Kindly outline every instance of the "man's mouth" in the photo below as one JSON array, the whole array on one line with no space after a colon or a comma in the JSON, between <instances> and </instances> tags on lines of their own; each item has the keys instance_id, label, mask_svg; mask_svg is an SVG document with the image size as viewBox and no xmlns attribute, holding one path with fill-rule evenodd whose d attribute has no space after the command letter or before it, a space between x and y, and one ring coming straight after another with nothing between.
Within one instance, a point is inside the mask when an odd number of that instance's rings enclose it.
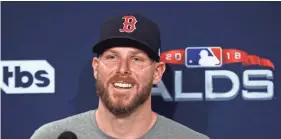
<instances>
[{"instance_id":1,"label":"man's mouth","mask_svg":"<svg viewBox=\"0 0 281 139\"><path fill-rule=\"evenodd\" d=\"M123 83L119 82L114 82L116 83L113 83L114 88L115 87L128 89L133 87L133 84L129 83L127 83L121 82Z\"/></svg>"}]
</instances>

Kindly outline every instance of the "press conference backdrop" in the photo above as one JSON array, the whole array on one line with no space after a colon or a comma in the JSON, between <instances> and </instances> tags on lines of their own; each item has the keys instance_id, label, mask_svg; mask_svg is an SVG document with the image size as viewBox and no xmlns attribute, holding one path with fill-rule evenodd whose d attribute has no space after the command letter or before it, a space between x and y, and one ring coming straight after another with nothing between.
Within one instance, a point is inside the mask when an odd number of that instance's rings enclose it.
<instances>
[{"instance_id":1,"label":"press conference backdrop","mask_svg":"<svg viewBox=\"0 0 281 139\"><path fill-rule=\"evenodd\" d=\"M27 139L43 124L92 109L97 107L98 101L95 91L95 82L92 75L91 61L94 55L90 52L92 45L98 40L99 27L107 18L124 13L139 13L153 20L158 23L162 32L162 40L161 59L169 64L162 81L153 88L153 108L156 112L183 124L214 139L281 139L281 133L281 61L281 40L281 7L280 2L131 2L1 2L1 9L1 72L2 76L1 89L1 113L2 139ZM202 58L201 51L205 51L207 57L216 59L217 63L208 68L200 64L200 58Z\"/></svg>"}]
</instances>

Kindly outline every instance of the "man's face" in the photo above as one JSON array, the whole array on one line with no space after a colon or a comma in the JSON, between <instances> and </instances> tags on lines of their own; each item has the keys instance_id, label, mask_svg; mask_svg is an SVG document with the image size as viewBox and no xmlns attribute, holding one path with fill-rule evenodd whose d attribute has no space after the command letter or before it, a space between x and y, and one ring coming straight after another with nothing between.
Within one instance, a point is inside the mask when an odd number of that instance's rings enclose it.
<instances>
[{"instance_id":1,"label":"man's face","mask_svg":"<svg viewBox=\"0 0 281 139\"><path fill-rule=\"evenodd\" d=\"M160 81L164 71L165 71L165 64L161 62L156 63L151 60L146 53L138 49L131 47L115 47L107 50L98 58L94 58L93 61L94 75L96 79L97 94L100 98L102 102L108 109L112 113L119 116L123 115L127 115L133 112L137 108L145 102L150 96L152 85L156 84Z\"/></svg>"}]
</instances>

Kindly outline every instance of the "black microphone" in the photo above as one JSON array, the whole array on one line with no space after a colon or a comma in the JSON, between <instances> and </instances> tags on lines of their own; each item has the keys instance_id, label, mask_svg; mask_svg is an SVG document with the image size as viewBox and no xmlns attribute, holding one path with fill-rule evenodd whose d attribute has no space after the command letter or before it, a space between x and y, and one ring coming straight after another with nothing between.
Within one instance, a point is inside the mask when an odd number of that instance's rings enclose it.
<instances>
[{"instance_id":1,"label":"black microphone","mask_svg":"<svg viewBox=\"0 0 281 139\"><path fill-rule=\"evenodd\" d=\"M69 131L66 131L61 134L60 135L58 138L59 139L79 139L77 137L73 132Z\"/></svg>"}]
</instances>

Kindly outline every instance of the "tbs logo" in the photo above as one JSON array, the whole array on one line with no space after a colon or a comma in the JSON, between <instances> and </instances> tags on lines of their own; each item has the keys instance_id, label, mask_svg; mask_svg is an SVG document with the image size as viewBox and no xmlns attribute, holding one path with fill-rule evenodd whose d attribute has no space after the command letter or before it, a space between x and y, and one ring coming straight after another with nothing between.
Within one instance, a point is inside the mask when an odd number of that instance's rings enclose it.
<instances>
[{"instance_id":1,"label":"tbs logo","mask_svg":"<svg viewBox=\"0 0 281 139\"><path fill-rule=\"evenodd\" d=\"M43 60L20 60L16 61L1 61L1 74L2 80L1 85L1 89L7 94L27 94L48 93L54 93L55 91L55 81L54 77L55 75L55 71L54 69L47 61Z\"/></svg>"}]
</instances>

